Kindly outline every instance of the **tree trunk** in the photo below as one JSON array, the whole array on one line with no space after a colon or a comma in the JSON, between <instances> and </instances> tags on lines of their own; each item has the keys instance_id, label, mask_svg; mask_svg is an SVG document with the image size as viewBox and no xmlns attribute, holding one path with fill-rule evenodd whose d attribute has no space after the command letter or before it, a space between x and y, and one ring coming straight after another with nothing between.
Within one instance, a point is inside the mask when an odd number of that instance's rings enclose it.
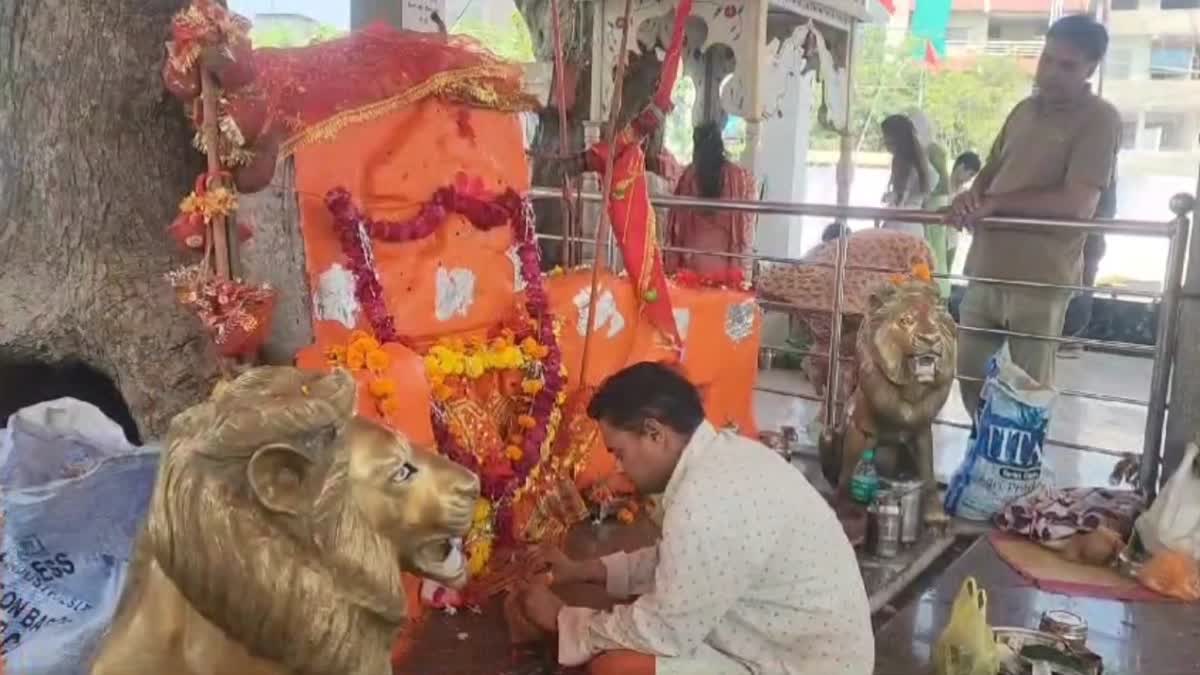
<instances>
[{"instance_id":1,"label":"tree trunk","mask_svg":"<svg viewBox=\"0 0 1200 675\"><path fill-rule=\"evenodd\" d=\"M561 149L559 113L553 104L540 112L538 128L531 145L533 185L557 187L563 184L563 167L556 157L584 150L584 123L589 117L592 92L590 72L592 55L593 4L567 0L558 0L565 63L580 65L574 106L567 113L569 147L566 154ZM661 68L652 46L637 45L632 34L629 43L632 49L640 48L640 54L631 58L627 67L622 99L622 120L628 120L648 103L654 92ZM515 4L524 17L531 34L535 56L539 62L554 62L553 19L550 0L516 0ZM561 201L539 200L535 205L539 233L562 236L564 220ZM562 246L559 241L542 241L543 261L548 268L562 263ZM650 143L656 149L661 146L661 131ZM590 249L583 250L590 255Z\"/></svg>"},{"instance_id":2,"label":"tree trunk","mask_svg":"<svg viewBox=\"0 0 1200 675\"><path fill-rule=\"evenodd\" d=\"M166 96L159 79L168 22L183 0L107 0L103 2L5 0L0 5L0 355L7 360L83 360L115 381L147 439L161 435L173 415L206 393L215 373L215 360L196 320L177 305L162 274L181 263L165 230L203 164L190 146L191 134L178 103Z\"/></svg>"}]
</instances>

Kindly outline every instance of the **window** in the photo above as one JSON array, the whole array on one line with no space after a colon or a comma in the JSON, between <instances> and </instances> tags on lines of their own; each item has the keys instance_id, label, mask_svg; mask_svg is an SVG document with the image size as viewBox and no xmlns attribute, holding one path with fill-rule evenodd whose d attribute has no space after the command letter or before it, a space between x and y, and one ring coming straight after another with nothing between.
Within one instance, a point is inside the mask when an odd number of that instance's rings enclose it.
<instances>
[{"instance_id":1,"label":"window","mask_svg":"<svg viewBox=\"0 0 1200 675\"><path fill-rule=\"evenodd\" d=\"M1136 148L1138 125L1137 120L1123 120L1122 123L1121 149L1126 150L1131 150Z\"/></svg>"},{"instance_id":2,"label":"window","mask_svg":"<svg viewBox=\"0 0 1200 675\"><path fill-rule=\"evenodd\" d=\"M967 27L946 27L946 41L950 43L965 43L969 41L970 32Z\"/></svg>"},{"instance_id":3,"label":"window","mask_svg":"<svg viewBox=\"0 0 1200 675\"><path fill-rule=\"evenodd\" d=\"M1200 0L1161 0L1161 9L1165 10L1186 9L1196 9L1200 8Z\"/></svg>"},{"instance_id":4,"label":"window","mask_svg":"<svg viewBox=\"0 0 1200 675\"><path fill-rule=\"evenodd\" d=\"M1119 11L1134 10L1138 9L1138 0L1112 0L1111 5L1111 9L1115 11Z\"/></svg>"},{"instance_id":5,"label":"window","mask_svg":"<svg viewBox=\"0 0 1200 675\"><path fill-rule=\"evenodd\" d=\"M1185 151L1191 149L1193 140L1187 129L1187 113L1181 112L1147 112L1145 116L1146 130L1151 137L1152 145L1149 149L1167 151Z\"/></svg>"},{"instance_id":6,"label":"window","mask_svg":"<svg viewBox=\"0 0 1200 675\"><path fill-rule=\"evenodd\" d=\"M1200 75L1200 61L1194 41L1189 37L1168 37L1154 40L1151 45L1150 62L1150 77L1157 80L1176 79L1197 79Z\"/></svg>"}]
</instances>

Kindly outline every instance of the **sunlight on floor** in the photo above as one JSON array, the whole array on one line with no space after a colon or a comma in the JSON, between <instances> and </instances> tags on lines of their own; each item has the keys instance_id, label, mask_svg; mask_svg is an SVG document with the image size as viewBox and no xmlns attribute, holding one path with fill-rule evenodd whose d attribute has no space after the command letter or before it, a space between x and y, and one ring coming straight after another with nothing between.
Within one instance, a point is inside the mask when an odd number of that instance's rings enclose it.
<instances>
[{"instance_id":1,"label":"sunlight on floor","mask_svg":"<svg viewBox=\"0 0 1200 675\"><path fill-rule=\"evenodd\" d=\"M1060 486L1104 486L1117 458L1102 454L1081 451L1056 445L1055 440L1088 445L1125 452L1141 452L1147 410L1138 406L1063 396L1057 400L1052 416L1046 453L1047 462L1054 472L1054 482ZM1148 398L1152 363L1151 359L1090 352L1084 352L1079 359L1058 359L1057 379L1060 386L1072 390L1144 399ZM804 429L818 413L818 403L761 391L755 393L755 407L760 430L775 430L784 425L795 426L804 438ZM939 481L947 481L961 461L966 447L968 431L938 424L935 428L935 465ZM798 371L764 370L759 373L759 385L780 391L812 393L812 387ZM954 422L967 423L968 418L957 392L952 394L940 417Z\"/></svg>"}]
</instances>

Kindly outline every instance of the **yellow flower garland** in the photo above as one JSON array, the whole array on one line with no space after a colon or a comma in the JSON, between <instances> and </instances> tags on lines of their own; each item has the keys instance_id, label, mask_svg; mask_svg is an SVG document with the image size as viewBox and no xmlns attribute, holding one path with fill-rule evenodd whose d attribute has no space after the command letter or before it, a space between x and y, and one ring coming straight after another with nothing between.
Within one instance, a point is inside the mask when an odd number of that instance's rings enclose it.
<instances>
[{"instance_id":1,"label":"yellow flower garland","mask_svg":"<svg viewBox=\"0 0 1200 675\"><path fill-rule=\"evenodd\" d=\"M542 377L528 367L549 356L550 348L529 336L517 343L514 332L506 329L492 340L451 338L441 339L429 349L423 360L433 399L445 402L455 395L455 388L450 385L457 379L476 380L490 373L524 371L528 373L521 381L521 394L533 396L545 387ZM494 539L493 520L497 507L481 497L476 509L474 522L466 538L465 545L470 573L475 576L486 570L491 557ZM537 421L532 415L522 414L516 418L516 428L507 440L503 452L506 459L516 463L523 458L523 433L537 426ZM562 414L559 408L567 398L564 391L558 395L556 407L551 411L546 437L541 446L542 455L547 456L554 442ZM513 499L525 494L539 482L540 469L536 467L531 471L528 482L514 493ZM561 326L555 325L556 334L561 331ZM565 378L566 370L564 365L560 370Z\"/></svg>"}]
</instances>

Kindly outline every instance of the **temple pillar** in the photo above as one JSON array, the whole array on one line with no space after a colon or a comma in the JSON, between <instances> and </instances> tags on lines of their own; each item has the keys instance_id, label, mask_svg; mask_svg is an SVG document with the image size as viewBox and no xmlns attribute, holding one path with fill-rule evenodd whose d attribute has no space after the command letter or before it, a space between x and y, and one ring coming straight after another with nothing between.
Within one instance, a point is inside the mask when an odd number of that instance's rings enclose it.
<instances>
[{"instance_id":1,"label":"temple pillar","mask_svg":"<svg viewBox=\"0 0 1200 675\"><path fill-rule=\"evenodd\" d=\"M812 88L811 75L806 74L767 84L772 103L761 126L762 142L757 158L755 173L765 188L764 199L768 201L793 202L804 202L806 183L806 156L810 137ZM798 258L813 242L804 241L800 225L802 219L795 216L763 214L759 216L756 238L756 249L760 254ZM784 48L792 46L790 39Z\"/></svg>"}]
</instances>

